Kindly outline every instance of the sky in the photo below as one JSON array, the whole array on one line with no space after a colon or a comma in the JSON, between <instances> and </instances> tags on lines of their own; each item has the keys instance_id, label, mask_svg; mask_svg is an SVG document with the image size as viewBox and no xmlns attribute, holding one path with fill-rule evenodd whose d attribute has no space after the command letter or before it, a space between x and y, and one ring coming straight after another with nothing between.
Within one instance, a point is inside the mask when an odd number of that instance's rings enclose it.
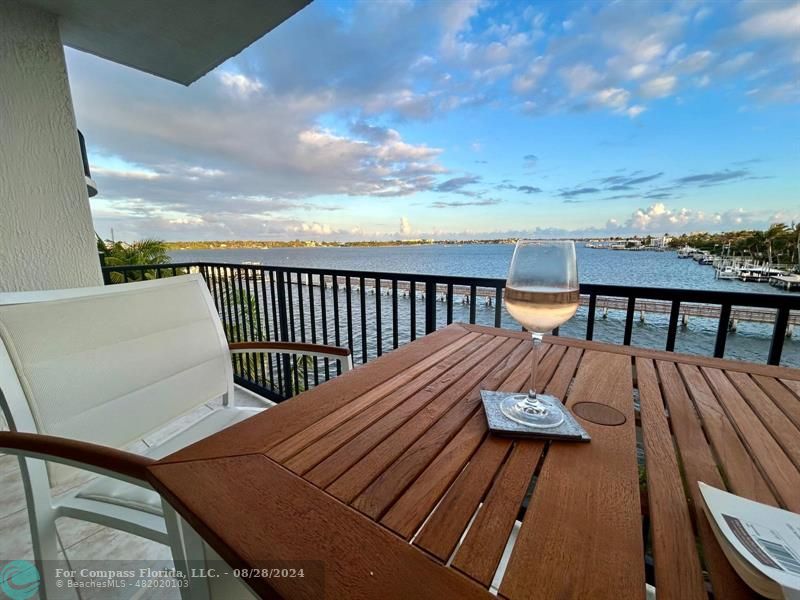
<instances>
[{"instance_id":1,"label":"sky","mask_svg":"<svg viewBox=\"0 0 800 600\"><path fill-rule=\"evenodd\" d=\"M170 240L277 240L448 239L636 235L762 228L773 222L800 221L800 3L767 0L745 1L506 2L473 0L339 2L317 0L238 55L187 88L68 48L66 54L78 126L86 136L92 172L101 193L91 200L96 230L103 237L130 240L152 237Z\"/></svg>"}]
</instances>

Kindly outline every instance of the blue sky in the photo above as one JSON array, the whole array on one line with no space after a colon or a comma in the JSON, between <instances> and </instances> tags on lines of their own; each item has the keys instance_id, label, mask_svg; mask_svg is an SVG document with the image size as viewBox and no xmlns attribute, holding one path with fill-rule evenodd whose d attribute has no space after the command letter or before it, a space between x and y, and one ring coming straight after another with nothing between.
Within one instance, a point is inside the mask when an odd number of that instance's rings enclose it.
<instances>
[{"instance_id":1,"label":"blue sky","mask_svg":"<svg viewBox=\"0 0 800 600\"><path fill-rule=\"evenodd\" d=\"M340 2L317 0L274 31L187 88L70 49L66 52L78 123L87 138L93 172L101 193L91 201L97 232L123 239L366 239L618 235L764 227L771 222L800 220L800 3L773 1L484 2L468 0L428 2Z\"/></svg>"}]
</instances>

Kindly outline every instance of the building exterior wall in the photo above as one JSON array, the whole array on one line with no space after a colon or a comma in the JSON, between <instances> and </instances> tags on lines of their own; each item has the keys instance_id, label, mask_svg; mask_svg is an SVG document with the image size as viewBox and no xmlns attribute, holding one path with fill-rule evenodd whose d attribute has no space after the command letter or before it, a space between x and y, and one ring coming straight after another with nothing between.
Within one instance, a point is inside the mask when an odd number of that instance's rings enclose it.
<instances>
[{"instance_id":1,"label":"building exterior wall","mask_svg":"<svg viewBox=\"0 0 800 600\"><path fill-rule=\"evenodd\" d=\"M91 286L102 284L89 202L80 155L76 126L63 51L56 17L38 9L10 0L0 0L0 292Z\"/></svg>"}]
</instances>

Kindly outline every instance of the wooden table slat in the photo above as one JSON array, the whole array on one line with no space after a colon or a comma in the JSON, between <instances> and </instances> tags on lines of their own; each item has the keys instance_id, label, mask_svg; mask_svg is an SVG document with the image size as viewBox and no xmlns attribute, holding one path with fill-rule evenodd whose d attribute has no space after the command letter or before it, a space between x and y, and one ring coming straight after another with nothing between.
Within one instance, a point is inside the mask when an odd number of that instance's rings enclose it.
<instances>
[{"instance_id":1,"label":"wooden table slat","mask_svg":"<svg viewBox=\"0 0 800 600\"><path fill-rule=\"evenodd\" d=\"M780 378L783 384L787 386L795 395L800 400L800 381L786 378Z\"/></svg>"},{"instance_id":2,"label":"wooden table slat","mask_svg":"<svg viewBox=\"0 0 800 600\"><path fill-rule=\"evenodd\" d=\"M452 553L466 526L483 498L494 475L500 466L501 456L505 456L512 444L511 440L496 437L492 437L484 442L484 447L489 446L485 451L491 456L474 466L468 465L462 480L457 481L419 534L416 543L441 559L446 560ZM546 384L545 388L548 393L560 398L565 395L582 352L580 349L567 349L563 347L553 346L551 350L540 363L539 368L540 381ZM476 461L483 457L477 456Z\"/></svg>"},{"instance_id":3,"label":"wooden table slat","mask_svg":"<svg viewBox=\"0 0 800 600\"><path fill-rule=\"evenodd\" d=\"M449 490L433 514L423 527L414 543L445 563L451 555L480 502L482 501L499 469L504 462L513 443L510 439L488 436L473 458Z\"/></svg>"},{"instance_id":4,"label":"wooden table slat","mask_svg":"<svg viewBox=\"0 0 800 600\"><path fill-rule=\"evenodd\" d=\"M761 387L747 374L732 372L727 374L730 380L755 413L761 420L796 468L800 468L800 430Z\"/></svg>"},{"instance_id":5,"label":"wooden table slat","mask_svg":"<svg viewBox=\"0 0 800 600\"><path fill-rule=\"evenodd\" d=\"M636 364L640 396L640 406L645 455L647 485L655 561L655 581L658 597L667 600L685 600L707 598L702 572L686 498L654 364L652 360L636 358Z\"/></svg>"},{"instance_id":6,"label":"wooden table slat","mask_svg":"<svg viewBox=\"0 0 800 600\"><path fill-rule=\"evenodd\" d=\"M567 394L569 387L573 380L575 372L582 357L583 351L578 348L569 348L564 354L558 364L555 372L545 388L545 392L563 401Z\"/></svg>"},{"instance_id":7,"label":"wooden table slat","mask_svg":"<svg viewBox=\"0 0 800 600\"><path fill-rule=\"evenodd\" d=\"M478 410L467 423L452 439L413 482L400 498L382 518L381 523L399 535L407 539L413 535L433 507L463 469L474 452L479 448L487 433L485 415Z\"/></svg>"},{"instance_id":8,"label":"wooden table slat","mask_svg":"<svg viewBox=\"0 0 800 600\"><path fill-rule=\"evenodd\" d=\"M800 397L793 393L791 383L798 383L797 389L800 394L800 383L796 382L782 382L774 378L756 375L752 377L758 384L793 423L796 427L800 428Z\"/></svg>"},{"instance_id":9,"label":"wooden table slat","mask_svg":"<svg viewBox=\"0 0 800 600\"><path fill-rule=\"evenodd\" d=\"M500 586L501 596L521 598L536 590L537 596L550 598L571 597L645 598L645 582L638 479L631 360L628 356L586 351L567 400L568 407L582 400L603 403L623 413L628 420L622 425L612 427L594 424L577 417L593 439L589 444L551 444L510 558L507 570Z\"/></svg>"},{"instance_id":10,"label":"wooden table slat","mask_svg":"<svg viewBox=\"0 0 800 600\"><path fill-rule=\"evenodd\" d=\"M716 598L736 600L752 597L749 589L734 571L719 545L704 513L698 482L702 481L720 489L726 489L703 430L702 426L680 374L674 363L666 361L657 361L656 365L662 387L664 401L667 406L691 501L691 505L698 533L703 549L703 559L709 574Z\"/></svg>"},{"instance_id":11,"label":"wooden table slat","mask_svg":"<svg viewBox=\"0 0 800 600\"><path fill-rule=\"evenodd\" d=\"M784 451L755 413L721 370L702 367L702 370L717 395L719 401L724 404L736 428L745 441L751 456L769 481L782 505L796 512L800 512L800 474Z\"/></svg>"},{"instance_id":12,"label":"wooden table slat","mask_svg":"<svg viewBox=\"0 0 800 600\"><path fill-rule=\"evenodd\" d=\"M494 348L490 358L474 369L466 376L452 385L426 405L410 419L388 435L373 441L372 430L368 430L365 435L360 436L329 457L326 461L309 473L309 480L316 482L315 473L321 467L342 472L335 481L326 488L328 492L347 503L351 502L434 423L454 405L466 396L500 362L506 359L508 351L513 348L523 348L518 340L497 338L498 345ZM352 446L357 446L364 439L368 440L369 444L363 444L358 453L352 451Z\"/></svg>"},{"instance_id":13,"label":"wooden table slat","mask_svg":"<svg viewBox=\"0 0 800 600\"><path fill-rule=\"evenodd\" d=\"M304 473L320 462L361 431L395 408L404 405L411 398L407 410L421 400L422 396L417 394L429 395L440 389L453 378L458 378L483 359L487 342L492 340L487 335L469 339L466 345L459 345L465 337L457 341L458 345L448 346L437 353L437 361L430 362L423 370L408 374L413 378L400 380L393 379L382 386L379 395L366 394L352 402L360 411L345 413L338 411L309 427L267 453L271 457L298 473ZM303 449L292 457L293 451L303 445Z\"/></svg>"},{"instance_id":14,"label":"wooden table slat","mask_svg":"<svg viewBox=\"0 0 800 600\"><path fill-rule=\"evenodd\" d=\"M744 361L734 361L727 359L665 351L633 346L628 346L575 339L560 342L575 347L581 347L585 349L594 349L636 357L647 358L654 360L667 360L682 364L724 369L728 371L737 371L775 377L784 376L794 380L800 380L800 370ZM559 343L546 336L545 341L552 343Z\"/></svg>"},{"instance_id":15,"label":"wooden table slat","mask_svg":"<svg viewBox=\"0 0 800 600\"><path fill-rule=\"evenodd\" d=\"M513 527L533 473L544 448L544 442L524 440L517 440L506 463L494 483L483 505L479 510L461 545L457 550L452 562L453 566L487 587L492 580Z\"/></svg>"},{"instance_id":16,"label":"wooden table slat","mask_svg":"<svg viewBox=\"0 0 800 600\"><path fill-rule=\"evenodd\" d=\"M701 419L702 423L726 480L732 492L756 501L778 506L775 496L748 452L699 368L694 365L687 365L678 363L678 370L685 381L687 389ZM672 374L667 370L666 378Z\"/></svg>"},{"instance_id":17,"label":"wooden table slat","mask_svg":"<svg viewBox=\"0 0 800 600\"><path fill-rule=\"evenodd\" d=\"M478 360L476 368L467 369L467 379L460 377L454 382L453 378L447 377L431 383L405 402L395 407L370 425L367 429L356 431L351 430L359 426L358 420L352 424L346 423L342 425L345 433L350 434L350 439L321 460L316 466L305 473L304 477L321 488L328 486L388 437L408 422L411 418L433 402L449 402L459 394L466 394L479 377L490 370L491 365ZM482 348L479 358L490 355L505 341L498 339ZM320 441L323 449L327 450L327 445Z\"/></svg>"},{"instance_id":18,"label":"wooden table slat","mask_svg":"<svg viewBox=\"0 0 800 600\"><path fill-rule=\"evenodd\" d=\"M523 343L511 352L504 364L495 368L495 372L485 379L470 392L469 398L456 405L411 446L362 493L352 505L375 519L385 511L403 489L417 476L416 484L425 481L424 473L420 474L420 468L428 458L432 457L445 439L455 431L457 438L464 430L458 431L461 423L466 419L471 427L469 438L479 443L478 435L483 436L487 431L486 421L480 399L480 389L504 389L519 391L525 387L529 378L530 349ZM455 456L447 455L443 450L425 469L431 480L439 480L439 488L442 480L452 481L463 468L465 461L455 460ZM410 509L416 512L423 508L416 497L417 491L413 484L404 494L410 495L391 519L402 518L403 512ZM452 460L440 461L445 456ZM421 524L421 518L416 524Z\"/></svg>"},{"instance_id":19,"label":"wooden table slat","mask_svg":"<svg viewBox=\"0 0 800 600\"><path fill-rule=\"evenodd\" d=\"M363 429L361 420L341 424L341 429L334 432L329 442L323 439L308 449L309 454L315 448L319 449L321 461L305 473L304 477L316 485L324 488L332 483L359 460L426 406L435 401L443 394L452 394L458 391L467 392L468 388L463 382L464 374L469 374L487 367L483 359L493 353L503 341L493 340L473 356L465 370L451 371L443 377L431 382L405 401L394 406L386 413L370 424L367 429ZM340 444L341 438L347 438L346 443ZM310 463L314 459L310 455L307 459Z\"/></svg>"}]
</instances>

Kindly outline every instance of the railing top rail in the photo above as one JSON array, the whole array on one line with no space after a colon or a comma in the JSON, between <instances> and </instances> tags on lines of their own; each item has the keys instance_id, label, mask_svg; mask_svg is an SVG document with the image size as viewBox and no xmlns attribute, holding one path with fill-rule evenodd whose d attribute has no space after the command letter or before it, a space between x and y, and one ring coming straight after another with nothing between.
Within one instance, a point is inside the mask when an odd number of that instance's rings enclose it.
<instances>
[{"instance_id":1,"label":"railing top rail","mask_svg":"<svg viewBox=\"0 0 800 600\"><path fill-rule=\"evenodd\" d=\"M800 310L800 295L714 290L704 290L677 288L663 288L587 283L582 283L580 287L581 293L602 296L685 302L766 308L787 308L791 310ZM494 288L505 288L505 279L479 277L392 272L336 269L312 267L298 267L267 265L256 265L220 262L193 262L191 263L169 263L158 265L143 265L109 266L103 267L103 271L139 271L143 270L200 267L209 267L258 270L284 273L297 272L336 277L362 277L366 279L374 279L424 282Z\"/></svg>"},{"instance_id":2,"label":"railing top rail","mask_svg":"<svg viewBox=\"0 0 800 600\"><path fill-rule=\"evenodd\" d=\"M135 271L161 269L162 270L174 268L185 268L198 267L205 263L197 262L183 262L179 263L142 264L124 265L103 265L102 267L103 271Z\"/></svg>"},{"instance_id":3,"label":"railing top rail","mask_svg":"<svg viewBox=\"0 0 800 600\"><path fill-rule=\"evenodd\" d=\"M636 286L627 286L603 284L580 284L581 292L599 296L622 297L634 297L638 299L663 300L669 301L678 300L682 302L768 308L777 308L786 307L792 310L800 310L800 295L714 290L707 290L676 288L659 288Z\"/></svg>"}]
</instances>

